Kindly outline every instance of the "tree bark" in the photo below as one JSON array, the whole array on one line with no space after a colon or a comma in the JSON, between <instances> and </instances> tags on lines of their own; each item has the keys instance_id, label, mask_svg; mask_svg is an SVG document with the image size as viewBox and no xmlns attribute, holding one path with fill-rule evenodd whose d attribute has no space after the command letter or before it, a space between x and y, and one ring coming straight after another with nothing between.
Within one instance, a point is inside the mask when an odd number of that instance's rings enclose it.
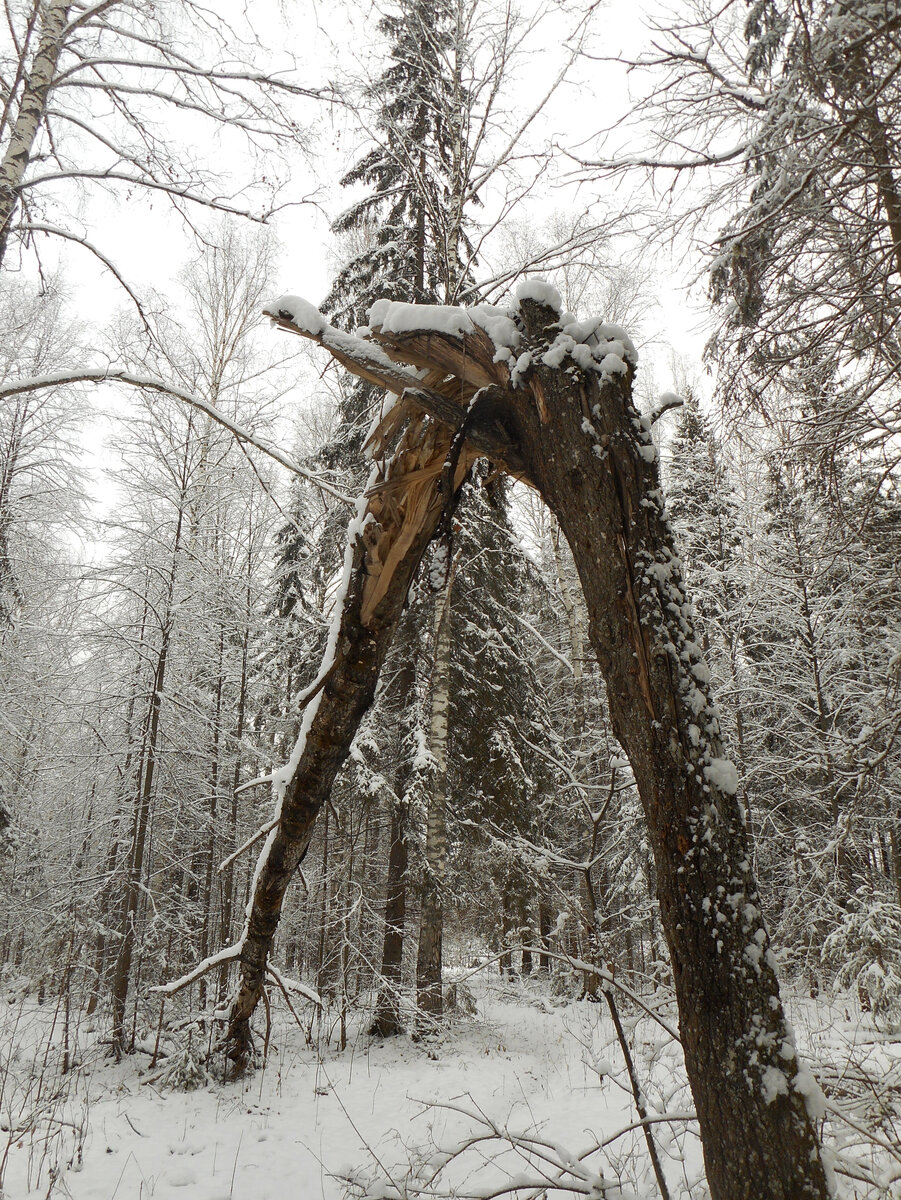
<instances>
[{"instance_id":1,"label":"tree bark","mask_svg":"<svg viewBox=\"0 0 901 1200\"><path fill-rule=\"evenodd\" d=\"M514 926L514 904L509 877L504 880L502 887L500 940L501 950L498 961L500 977L504 980L511 980L515 974L511 944Z\"/></svg>"},{"instance_id":2,"label":"tree bark","mask_svg":"<svg viewBox=\"0 0 901 1200\"><path fill-rule=\"evenodd\" d=\"M551 918L551 912L546 902L539 897L538 906L539 942L541 949L539 956L539 971L545 975L549 975L551 966L550 949L550 941L553 925Z\"/></svg>"},{"instance_id":3,"label":"tree bark","mask_svg":"<svg viewBox=\"0 0 901 1200\"><path fill-rule=\"evenodd\" d=\"M159 727L168 658L170 628L168 622L163 630L161 646L157 658L143 741L143 771L140 781L140 788L135 800L131 848L129 852L119 930L119 951L116 959L111 986L112 1014L112 1046L117 1059L127 1050L125 1029L126 1007L131 980L132 961L137 940L137 927L141 896L141 883L153 795L159 743Z\"/></svg>"},{"instance_id":4,"label":"tree bark","mask_svg":"<svg viewBox=\"0 0 901 1200\"><path fill-rule=\"evenodd\" d=\"M400 1008L407 897L408 849L406 839L409 817L405 796L412 770L411 758L404 752L402 732L398 749L398 765L393 777L393 789L396 799L391 808L382 958L378 993L370 1033L383 1038L403 1033ZM405 647L400 660L402 664L392 684L393 702L391 709L393 722L403 729L402 713L415 686L416 678L411 647Z\"/></svg>"},{"instance_id":5,"label":"tree bark","mask_svg":"<svg viewBox=\"0 0 901 1200\"><path fill-rule=\"evenodd\" d=\"M399 1002L399 992L401 984L406 907L406 879L408 856L406 840L406 813L401 803L392 806L386 890L385 924L380 984L371 1030L372 1035L384 1038L403 1033Z\"/></svg>"},{"instance_id":6,"label":"tree bark","mask_svg":"<svg viewBox=\"0 0 901 1200\"><path fill-rule=\"evenodd\" d=\"M236 850L238 818L238 799L242 762L242 744L247 703L249 649L250 643L251 594L249 585L245 590L244 622L241 634L241 662L234 732L233 731L234 760L228 817L227 857ZM226 869L221 883L220 936L223 943L227 945L231 941L235 891L235 864L231 861ZM225 996L228 984L228 964L223 964L219 980L219 997Z\"/></svg>"},{"instance_id":7,"label":"tree bark","mask_svg":"<svg viewBox=\"0 0 901 1200\"><path fill-rule=\"evenodd\" d=\"M117 1059L126 1049L125 1026L126 1007L131 981L133 955L137 944L138 922L142 900L141 878L144 873L155 788L156 772L160 750L160 726L169 655L176 621L175 591L182 559L189 480L190 435L192 422L189 421L188 434L183 450L177 515L163 601L160 606L159 646L157 650L148 706L143 723L131 842L126 868L121 906L119 948L114 967L111 988L112 1014L112 1046Z\"/></svg>"},{"instance_id":8,"label":"tree bark","mask_svg":"<svg viewBox=\"0 0 901 1200\"><path fill-rule=\"evenodd\" d=\"M521 973L526 979L532 975L534 965L531 944L534 940L534 924L532 918L531 905L527 896L523 895L520 898L520 940L525 942L522 947L521 962Z\"/></svg>"},{"instance_id":9,"label":"tree bark","mask_svg":"<svg viewBox=\"0 0 901 1200\"><path fill-rule=\"evenodd\" d=\"M451 334L430 329L426 311L422 329L393 334L376 326L372 335L393 359L430 371L432 378L456 377L456 417L447 409L448 387L436 390L413 374L378 363L364 342L341 337L329 328L300 329L279 309L276 320L321 343L356 373L397 391L398 376L407 374L409 402L464 430L473 444L535 486L558 519L570 545L588 607L590 640L606 680L613 729L630 760L645 814L656 866L661 918L672 961L687 1072L697 1110L712 1200L826 1200L829 1190L815 1131L817 1088L798 1058L781 1002L731 763L723 757L717 715L664 509L651 433L631 404L632 367L600 376L601 364L583 370L584 352L567 360L554 344L561 329L555 309L525 297L517 312L521 333L515 378L482 330Z\"/></svg>"},{"instance_id":10,"label":"tree bark","mask_svg":"<svg viewBox=\"0 0 901 1200\"><path fill-rule=\"evenodd\" d=\"M589 377L575 385L569 374L540 365L535 372L553 419L543 427L534 409L512 392L524 455L539 491L557 516L573 553L589 612L589 636L606 680L613 731L629 757L641 798L657 870L661 916L673 967L686 1065L700 1123L709 1186L714 1200L823 1198L829 1193L806 1096L810 1078L801 1067L781 1004L743 820L724 761L718 723L671 534L664 516L655 453L631 403L631 377L615 378L599 386ZM527 300L522 306L527 332L537 344L532 359L539 361L554 313Z\"/></svg>"}]
</instances>

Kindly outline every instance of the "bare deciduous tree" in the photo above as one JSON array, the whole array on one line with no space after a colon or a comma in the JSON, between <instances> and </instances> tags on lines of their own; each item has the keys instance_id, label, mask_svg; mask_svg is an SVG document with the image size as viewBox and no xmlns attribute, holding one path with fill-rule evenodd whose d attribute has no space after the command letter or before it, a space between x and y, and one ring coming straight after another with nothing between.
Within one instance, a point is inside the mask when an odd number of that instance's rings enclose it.
<instances>
[{"instance_id":1,"label":"bare deciduous tree","mask_svg":"<svg viewBox=\"0 0 901 1200\"><path fill-rule=\"evenodd\" d=\"M798 421L798 431L831 473L836 451L865 444L888 472L898 468L898 380L901 369L901 179L897 131L901 104L901 18L892 0L755 0L718 4L692 0L675 21L655 28L652 48L631 66L644 78L645 93L635 110L628 148L622 146L622 130L609 129L601 142L602 157L581 164L593 179L647 174L670 202L663 208L667 233L688 234L707 259L719 326L709 351L721 370L719 392L725 406L737 415L752 409L770 419L782 411Z\"/></svg>"},{"instance_id":2,"label":"bare deciduous tree","mask_svg":"<svg viewBox=\"0 0 901 1200\"><path fill-rule=\"evenodd\" d=\"M131 0L36 0L35 4L6 0L6 44L0 51L0 68L4 82L0 112L0 263L13 244L30 244L38 234L60 237L84 247L122 280L109 257L78 229L70 185L101 186L126 201L135 190L164 195L185 215L195 205L264 219L273 206L275 189L269 184L238 182L198 157L191 145L192 132L232 145L238 136L249 155L273 145L283 148L301 141L301 131L291 106L294 99L320 94L293 81L290 59L279 69L256 70L260 48L251 30L231 28L223 17L189 0L168 0L150 7ZM186 144L173 143L171 130L184 127ZM273 180L272 164L256 178Z\"/></svg>"}]
</instances>

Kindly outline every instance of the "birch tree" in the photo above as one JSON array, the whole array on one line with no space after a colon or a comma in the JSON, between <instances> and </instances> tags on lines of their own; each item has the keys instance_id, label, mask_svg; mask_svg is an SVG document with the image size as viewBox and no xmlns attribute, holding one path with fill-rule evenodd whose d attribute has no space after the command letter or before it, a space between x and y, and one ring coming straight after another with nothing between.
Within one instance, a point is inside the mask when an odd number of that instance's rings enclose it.
<instances>
[{"instance_id":1,"label":"birch tree","mask_svg":"<svg viewBox=\"0 0 901 1200\"><path fill-rule=\"evenodd\" d=\"M84 529L85 502L76 441L88 414L83 402L63 386L35 395L18 395L0 405L0 706L3 716L0 738L0 828L9 824L19 800L27 795L32 757L45 736L35 715L46 708L55 686L60 696L68 690L58 673L68 659L65 632L76 598L77 572L65 545L65 533ZM81 329L65 317L65 299L56 280L51 280L42 295L23 284L0 283L0 378L7 384L23 376L54 372L80 344ZM68 614L60 625L54 611Z\"/></svg>"},{"instance_id":2,"label":"birch tree","mask_svg":"<svg viewBox=\"0 0 901 1200\"><path fill-rule=\"evenodd\" d=\"M10 0L6 7L5 42L0 52L4 85L0 122L0 264L12 246L32 245L38 237L51 236L81 246L123 282L108 254L79 228L75 188L105 189L122 199L137 191L167 199L185 216L195 206L265 219L275 203L273 188L231 179L213 164L173 145L172 131L187 120L208 137L239 138L243 152L251 157L267 148L282 150L298 143L302 135L293 103L318 94L292 79L292 62L285 56L282 70L257 67L254 34L186 0L171 0L151 8L129 0L106 0L97 4L56 0L27 4ZM274 179L272 162L263 174Z\"/></svg>"},{"instance_id":3,"label":"birch tree","mask_svg":"<svg viewBox=\"0 0 901 1200\"><path fill-rule=\"evenodd\" d=\"M228 937L236 906L235 866L227 866L219 888L217 865L235 850L239 831L239 787L248 762L247 734L253 704L250 662L258 623L260 576L271 528L266 476L248 462L210 415L144 399L127 423L121 449L130 490L118 508L119 545L108 570L113 594L139 597L127 654L138 657L130 726L123 731L127 784L121 802L119 845L113 853L116 874L108 903L117 935L110 980L114 1047L119 1054L131 1047L125 1007L134 988L136 954L179 965ZM203 398L212 411L264 423L267 400L254 399L263 379L278 381L274 361L254 354L252 336L266 282L269 249L261 239L243 240L227 226L218 231L218 241L186 270L183 281L195 307L189 335L182 324L165 324L158 333L156 350L133 361L140 372L163 373ZM141 344L129 322L117 332L125 354ZM144 921L149 896L156 922ZM109 633L115 638L120 622L113 614ZM155 864L153 887L149 886L151 861ZM252 774L260 768L251 755Z\"/></svg>"},{"instance_id":4,"label":"birch tree","mask_svg":"<svg viewBox=\"0 0 901 1200\"><path fill-rule=\"evenodd\" d=\"M430 784L426 817L425 856L425 878L422 889L416 976L417 1005L429 1016L440 1016L443 1010L442 972L443 960L444 909L447 866L447 796L451 654L452 650L451 613L454 577L454 564L449 555L449 544L444 544L440 571L445 576L435 606L429 724Z\"/></svg>"}]
</instances>

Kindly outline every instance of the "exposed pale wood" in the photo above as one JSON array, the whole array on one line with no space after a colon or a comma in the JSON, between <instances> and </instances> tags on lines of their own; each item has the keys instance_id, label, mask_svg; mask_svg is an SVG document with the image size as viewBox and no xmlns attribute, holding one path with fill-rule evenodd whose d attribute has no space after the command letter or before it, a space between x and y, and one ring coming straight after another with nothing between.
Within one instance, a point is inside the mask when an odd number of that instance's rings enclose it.
<instances>
[{"instance_id":1,"label":"exposed pale wood","mask_svg":"<svg viewBox=\"0 0 901 1200\"><path fill-rule=\"evenodd\" d=\"M458 395L467 399L481 388L495 384L508 385L510 377L506 364L493 362L495 347L484 331L478 330L459 338L432 331L397 334L384 334L376 327L373 331L373 339L381 345L392 359L437 373L453 375Z\"/></svg>"},{"instance_id":2,"label":"exposed pale wood","mask_svg":"<svg viewBox=\"0 0 901 1200\"><path fill-rule=\"evenodd\" d=\"M369 510L379 523L381 532L370 549L367 562L367 579L363 593L361 620L366 625L391 584L394 572L408 553L421 528L434 499L434 483L444 470L452 439L450 431L429 420L425 425L421 416L411 422L393 460L389 477L370 487ZM460 455L454 475L452 493L460 486L476 456L471 451Z\"/></svg>"},{"instance_id":3,"label":"exposed pale wood","mask_svg":"<svg viewBox=\"0 0 901 1200\"><path fill-rule=\"evenodd\" d=\"M509 373L505 365L485 361L494 346L483 332L461 341L448 335L430 332L412 335L374 335L382 344L376 347L325 324L318 334L296 325L288 311L269 316L278 327L322 345L334 359L356 376L382 387L456 432L476 391L486 386L509 389ZM467 440L475 450L501 464L512 477L531 483L530 475L518 451L515 437L495 422L490 429L479 421L469 429ZM403 355L411 353L414 340L420 356L426 341L440 353L441 365L434 365L425 378L403 366ZM485 378L490 366L494 374L487 384L476 384L465 374L478 359L479 379ZM453 381L448 382L445 377L452 368L453 363L461 373L457 378L455 396ZM438 386L429 386L429 376L443 380Z\"/></svg>"}]
</instances>

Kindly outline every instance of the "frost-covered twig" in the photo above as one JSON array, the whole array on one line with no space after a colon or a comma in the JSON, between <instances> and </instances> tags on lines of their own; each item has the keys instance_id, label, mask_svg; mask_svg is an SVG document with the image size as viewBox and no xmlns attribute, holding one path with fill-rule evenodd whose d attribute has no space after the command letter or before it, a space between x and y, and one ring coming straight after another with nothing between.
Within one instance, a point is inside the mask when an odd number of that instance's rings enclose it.
<instances>
[{"instance_id":1,"label":"frost-covered twig","mask_svg":"<svg viewBox=\"0 0 901 1200\"><path fill-rule=\"evenodd\" d=\"M286 995L292 991L322 1008L322 999L316 991L299 981L285 977L270 963L266 965L268 972Z\"/></svg>"},{"instance_id":2,"label":"frost-covered twig","mask_svg":"<svg viewBox=\"0 0 901 1200\"><path fill-rule=\"evenodd\" d=\"M660 396L656 405L648 418L649 424L653 426L657 422L668 412L680 407L684 406L684 399L675 393L667 392Z\"/></svg>"},{"instance_id":3,"label":"frost-covered twig","mask_svg":"<svg viewBox=\"0 0 901 1200\"><path fill-rule=\"evenodd\" d=\"M565 962L576 971L596 975L603 984L614 987L624 994L649 1017L668 1033L673 1040L681 1045L681 1037L677 1030L662 1016L626 985L622 983L605 968L562 954L551 952L542 946L526 948L559 961Z\"/></svg>"},{"instance_id":4,"label":"frost-covered twig","mask_svg":"<svg viewBox=\"0 0 901 1200\"><path fill-rule=\"evenodd\" d=\"M151 336L153 331L147 320L142 302L114 262L87 238L58 226L28 221L17 226L10 232L31 234L42 233L73 242L81 246L100 261L113 276L132 301L146 332Z\"/></svg>"},{"instance_id":5,"label":"frost-covered twig","mask_svg":"<svg viewBox=\"0 0 901 1200\"><path fill-rule=\"evenodd\" d=\"M697 1120L694 1111L655 1114L620 1128L576 1152L535 1129L517 1130L496 1121L473 1101L469 1104L450 1101L423 1105L427 1112L446 1111L473 1123L472 1131L449 1146L434 1145L411 1157L405 1176L397 1183L389 1179L383 1167L381 1176L365 1179L359 1173L346 1177L352 1194L364 1198L378 1197L385 1200L494 1200L507 1196L525 1200L537 1200L555 1192L601 1198L620 1194L621 1179L604 1174L609 1165L590 1161L627 1134L657 1124L681 1124ZM525 1164L525 1171L511 1171L503 1162L505 1148ZM475 1173L477 1181L471 1184L461 1181L460 1176ZM485 1181L486 1167L502 1177ZM475 1165L466 1159L476 1158Z\"/></svg>"},{"instance_id":6,"label":"frost-covered twig","mask_svg":"<svg viewBox=\"0 0 901 1200\"><path fill-rule=\"evenodd\" d=\"M237 849L219 864L217 870L218 874L223 871L258 841L272 831L278 823L278 818L273 818L254 833ZM257 780L252 782L261 784L262 780ZM267 781L271 783L271 775Z\"/></svg>"},{"instance_id":7,"label":"frost-covered twig","mask_svg":"<svg viewBox=\"0 0 901 1200\"><path fill-rule=\"evenodd\" d=\"M651 1129L647 1122L648 1114L643 1092L637 1078L634 1063L611 988L609 983L605 983L603 990L619 1044L624 1058L636 1108L643 1131L649 1155L662 1200L670 1200L670 1194Z\"/></svg>"},{"instance_id":8,"label":"frost-covered twig","mask_svg":"<svg viewBox=\"0 0 901 1200\"><path fill-rule=\"evenodd\" d=\"M298 1027L303 1031L306 1039L310 1043L310 1037L301 1020L291 1000L290 990L294 990L308 999L313 1001L318 1007L322 1008L322 1002L319 995L296 981L285 980L270 962L267 966L267 974L274 981L281 991L287 1006Z\"/></svg>"},{"instance_id":9,"label":"frost-covered twig","mask_svg":"<svg viewBox=\"0 0 901 1200\"><path fill-rule=\"evenodd\" d=\"M825 1103L827 1110L832 1117L843 1122L855 1131L863 1136L870 1142L887 1152L901 1164L901 1149L897 1145L893 1145L881 1137L873 1130L859 1124L843 1109L827 1100Z\"/></svg>"},{"instance_id":10,"label":"frost-covered twig","mask_svg":"<svg viewBox=\"0 0 901 1200\"><path fill-rule=\"evenodd\" d=\"M571 675L575 673L571 661L550 644L546 638L528 621L513 609L504 606L504 612L529 631L549 653L563 665Z\"/></svg>"}]
</instances>

